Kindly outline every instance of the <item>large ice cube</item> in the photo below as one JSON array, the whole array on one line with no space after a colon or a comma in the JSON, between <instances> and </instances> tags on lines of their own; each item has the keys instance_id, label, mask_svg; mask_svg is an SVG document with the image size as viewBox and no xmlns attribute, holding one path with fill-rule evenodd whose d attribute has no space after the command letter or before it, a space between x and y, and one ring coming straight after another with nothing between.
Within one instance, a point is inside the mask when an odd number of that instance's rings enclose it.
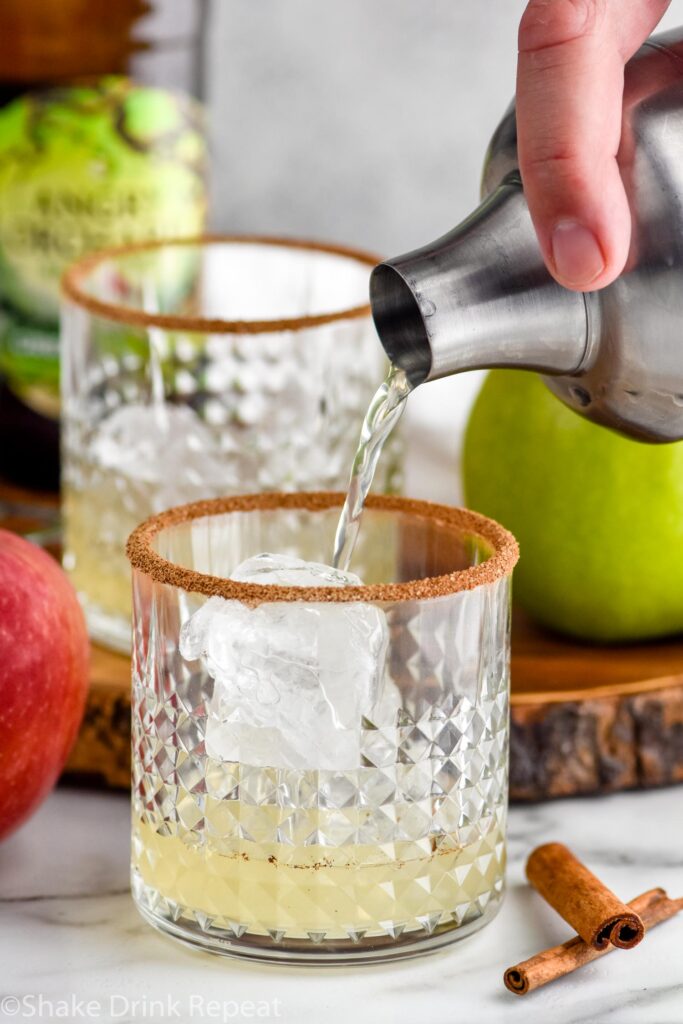
<instances>
[{"instance_id":1,"label":"large ice cube","mask_svg":"<svg viewBox=\"0 0 683 1024\"><path fill-rule=\"evenodd\" d=\"M212 432L191 407L167 403L147 406L137 403L130 403L119 408L102 421L90 443L91 458L103 469L114 473L130 487L141 489L148 504L145 515L151 511L160 511L172 505L202 497L214 492L218 480L222 491L234 485L229 461L221 452Z\"/></svg>"},{"instance_id":2,"label":"large ice cube","mask_svg":"<svg viewBox=\"0 0 683 1024\"><path fill-rule=\"evenodd\" d=\"M208 711L206 746L208 756L259 766L344 770L360 767L361 719L370 714L381 687L387 641L386 615L374 605L362 603L266 603L252 607L213 596L182 627L179 650L186 660L200 659L215 683ZM231 577L243 582L297 586L340 586L361 584L354 574L283 555L261 554L240 564Z\"/></svg>"}]
</instances>

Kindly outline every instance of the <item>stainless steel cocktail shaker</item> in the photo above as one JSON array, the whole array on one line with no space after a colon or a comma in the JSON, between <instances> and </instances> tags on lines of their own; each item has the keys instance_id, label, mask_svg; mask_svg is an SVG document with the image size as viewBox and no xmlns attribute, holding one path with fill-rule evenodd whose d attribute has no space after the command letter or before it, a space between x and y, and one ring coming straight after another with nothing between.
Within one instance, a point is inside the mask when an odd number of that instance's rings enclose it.
<instances>
[{"instance_id":1,"label":"stainless steel cocktail shaker","mask_svg":"<svg viewBox=\"0 0 683 1024\"><path fill-rule=\"evenodd\" d=\"M618 157L631 208L633 227L629 258L621 278L603 291L574 293L559 286L545 268L523 192L517 161L515 110L512 105L494 134L484 168L482 204L457 228L427 246L381 264L373 272L370 285L373 314L382 343L392 361L406 370L414 384L475 368L504 367L541 371L553 393L583 416L642 440L659 442L683 439L683 29L649 39L626 66L621 145Z\"/></svg>"}]
</instances>

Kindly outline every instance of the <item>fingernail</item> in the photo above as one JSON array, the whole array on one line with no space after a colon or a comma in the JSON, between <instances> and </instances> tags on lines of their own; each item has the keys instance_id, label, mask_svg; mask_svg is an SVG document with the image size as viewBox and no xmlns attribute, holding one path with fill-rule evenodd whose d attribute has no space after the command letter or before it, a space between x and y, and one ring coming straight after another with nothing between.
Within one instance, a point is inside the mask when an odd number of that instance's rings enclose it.
<instances>
[{"instance_id":1,"label":"fingernail","mask_svg":"<svg viewBox=\"0 0 683 1024\"><path fill-rule=\"evenodd\" d=\"M552 256L557 275L568 285L585 288L591 284L605 268L605 261L597 239L591 230L579 222L571 220L557 222L552 235Z\"/></svg>"}]
</instances>

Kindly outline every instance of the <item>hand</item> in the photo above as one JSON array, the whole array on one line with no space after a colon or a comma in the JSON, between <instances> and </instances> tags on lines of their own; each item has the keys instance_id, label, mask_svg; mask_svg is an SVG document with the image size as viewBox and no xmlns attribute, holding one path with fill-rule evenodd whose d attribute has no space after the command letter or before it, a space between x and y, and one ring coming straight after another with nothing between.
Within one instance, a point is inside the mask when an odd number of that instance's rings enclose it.
<instances>
[{"instance_id":1,"label":"hand","mask_svg":"<svg viewBox=\"0 0 683 1024\"><path fill-rule=\"evenodd\" d=\"M670 0L530 0L520 23L517 89L517 120L520 169L531 214L547 267L559 283L574 290L593 290L608 285L621 273L628 255L631 228L629 207L616 158L620 141L624 65L647 38L669 6Z\"/></svg>"}]
</instances>

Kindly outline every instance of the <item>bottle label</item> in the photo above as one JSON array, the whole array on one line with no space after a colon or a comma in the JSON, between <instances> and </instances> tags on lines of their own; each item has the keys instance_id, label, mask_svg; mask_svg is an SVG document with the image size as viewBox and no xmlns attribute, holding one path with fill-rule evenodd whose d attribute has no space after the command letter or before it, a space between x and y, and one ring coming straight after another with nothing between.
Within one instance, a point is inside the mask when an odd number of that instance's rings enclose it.
<instances>
[{"instance_id":1,"label":"bottle label","mask_svg":"<svg viewBox=\"0 0 683 1024\"><path fill-rule=\"evenodd\" d=\"M59 281L66 266L84 253L104 247L158 237L192 236L202 233L206 215L206 148L201 107L191 98L162 89L140 86L123 77L106 77L93 85L56 88L23 96L0 110L0 301L6 313L4 327L0 324L0 369L18 394L33 405L41 388L54 399L58 385L58 335Z\"/></svg>"}]
</instances>

